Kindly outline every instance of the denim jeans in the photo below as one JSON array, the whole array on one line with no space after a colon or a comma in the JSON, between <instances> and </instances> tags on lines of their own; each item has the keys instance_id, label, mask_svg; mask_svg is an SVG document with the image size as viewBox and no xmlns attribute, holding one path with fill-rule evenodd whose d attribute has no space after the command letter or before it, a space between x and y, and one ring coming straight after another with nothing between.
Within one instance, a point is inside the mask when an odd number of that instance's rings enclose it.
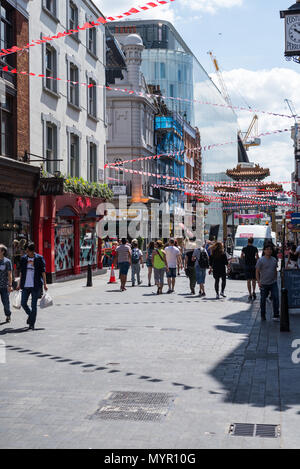
<instances>
[{"instance_id":1,"label":"denim jeans","mask_svg":"<svg viewBox=\"0 0 300 469\"><path fill-rule=\"evenodd\" d=\"M269 294L271 292L272 299L273 305L273 312L274 316L279 316L279 293L277 281L270 285L261 285L261 299L260 303L261 309L261 316L265 318L266 312L266 301Z\"/></svg>"},{"instance_id":2,"label":"denim jeans","mask_svg":"<svg viewBox=\"0 0 300 469\"><path fill-rule=\"evenodd\" d=\"M25 311L28 316L29 324L30 326L34 326L36 321L37 311L37 302L39 298L40 294L40 289L28 288L24 288L22 291L22 296L21 305ZM31 294L31 309L29 308L27 302L28 304L29 297Z\"/></svg>"},{"instance_id":3,"label":"denim jeans","mask_svg":"<svg viewBox=\"0 0 300 469\"><path fill-rule=\"evenodd\" d=\"M136 263L138 264L133 264L131 265L132 271L132 284L135 284L135 278L137 275L137 280L139 284L140 282L140 272L141 268L140 263Z\"/></svg>"},{"instance_id":4,"label":"denim jeans","mask_svg":"<svg viewBox=\"0 0 300 469\"><path fill-rule=\"evenodd\" d=\"M4 308L4 312L6 316L6 317L10 317L11 315L9 298L9 294L7 288L0 288L0 294L1 300Z\"/></svg>"}]
</instances>

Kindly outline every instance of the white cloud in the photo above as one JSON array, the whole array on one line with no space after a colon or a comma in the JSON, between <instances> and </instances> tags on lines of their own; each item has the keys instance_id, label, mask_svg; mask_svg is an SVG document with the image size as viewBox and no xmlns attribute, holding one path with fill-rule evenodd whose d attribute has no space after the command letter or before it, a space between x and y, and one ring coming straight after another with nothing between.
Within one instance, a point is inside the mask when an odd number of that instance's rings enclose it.
<instances>
[{"instance_id":1,"label":"white cloud","mask_svg":"<svg viewBox=\"0 0 300 469\"><path fill-rule=\"evenodd\" d=\"M120 0L116 1L106 0L93 0L103 14L106 16L120 15L126 12L133 7L138 9L139 5L140 6L146 5L147 1L139 0ZM147 11L143 11L139 14L134 14L128 17L129 20L146 19L144 20L155 19L163 19L167 21L174 22L175 18L175 13L174 6L176 2L165 5L161 5L155 8L151 8Z\"/></svg>"},{"instance_id":2,"label":"white cloud","mask_svg":"<svg viewBox=\"0 0 300 469\"><path fill-rule=\"evenodd\" d=\"M218 9L225 8L230 8L240 6L243 4L243 0L181 0L181 3L186 5L189 8L196 11L201 11L210 13L214 14Z\"/></svg>"},{"instance_id":3,"label":"white cloud","mask_svg":"<svg viewBox=\"0 0 300 469\"><path fill-rule=\"evenodd\" d=\"M291 114L284 100L287 98L292 100L295 106L297 112L300 116L300 74L293 70L286 68L275 68L268 70L253 71L244 69L238 69L222 73L230 94L233 104L238 106L245 107L245 103L242 98L254 109L267 111L284 114ZM292 171L294 170L294 154L293 143L289 132L282 134L262 137L262 146L249 149L249 159L265 167L269 167L271 171L271 178L278 181L286 180L290 180ZM294 123L293 119L283 118L258 113L259 119L259 133L266 132L279 129L290 128ZM239 122L242 131L246 131L250 124L253 114L246 112L238 111ZM216 75L212 78L217 82Z\"/></svg>"}]
</instances>

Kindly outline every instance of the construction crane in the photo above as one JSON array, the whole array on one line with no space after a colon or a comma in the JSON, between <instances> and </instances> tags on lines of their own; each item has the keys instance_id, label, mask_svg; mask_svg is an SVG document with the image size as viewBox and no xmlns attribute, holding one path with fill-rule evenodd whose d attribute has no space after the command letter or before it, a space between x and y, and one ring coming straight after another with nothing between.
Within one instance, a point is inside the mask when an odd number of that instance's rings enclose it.
<instances>
[{"instance_id":1,"label":"construction crane","mask_svg":"<svg viewBox=\"0 0 300 469\"><path fill-rule=\"evenodd\" d=\"M293 101L292 101L288 99L283 100L286 102L288 106L292 116L294 118L296 125L297 123L297 116L298 118L297 114Z\"/></svg>"},{"instance_id":2,"label":"construction crane","mask_svg":"<svg viewBox=\"0 0 300 469\"><path fill-rule=\"evenodd\" d=\"M258 117L256 114L253 118L251 123L247 131L243 136L243 132L239 132L240 135L245 148L248 151L250 147L256 146L260 146L261 144L261 140L258 136Z\"/></svg>"},{"instance_id":3,"label":"construction crane","mask_svg":"<svg viewBox=\"0 0 300 469\"><path fill-rule=\"evenodd\" d=\"M247 151L250 147L257 146L261 146L261 139L258 138L258 117L256 114L253 118L251 123L246 133L244 135L240 130L238 133L245 148ZM214 55L212 51L207 52L210 56L217 74L218 80L221 88L221 92L228 105L233 109L233 105L227 88L220 68L217 59Z\"/></svg>"},{"instance_id":4,"label":"construction crane","mask_svg":"<svg viewBox=\"0 0 300 469\"><path fill-rule=\"evenodd\" d=\"M207 52L210 56L215 68L220 86L221 90L221 93L228 105L232 108L233 108L233 104L232 104L230 96L221 71L217 60L212 51Z\"/></svg>"}]
</instances>

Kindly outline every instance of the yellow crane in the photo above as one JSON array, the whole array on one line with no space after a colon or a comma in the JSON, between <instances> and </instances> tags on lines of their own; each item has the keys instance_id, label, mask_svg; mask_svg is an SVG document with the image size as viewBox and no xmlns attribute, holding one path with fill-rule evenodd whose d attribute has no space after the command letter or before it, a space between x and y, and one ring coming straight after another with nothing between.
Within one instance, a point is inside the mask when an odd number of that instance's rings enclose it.
<instances>
[{"instance_id":1,"label":"yellow crane","mask_svg":"<svg viewBox=\"0 0 300 469\"><path fill-rule=\"evenodd\" d=\"M242 133L240 130L238 133L246 150L249 150L250 147L257 146L261 146L261 140L258 136L258 117L259 116L255 115L252 120L248 129L246 133ZM217 59L214 55L212 51L207 52L210 56L214 66L217 75L221 90L222 95L229 106L233 109L233 105L226 85L220 68Z\"/></svg>"}]
</instances>

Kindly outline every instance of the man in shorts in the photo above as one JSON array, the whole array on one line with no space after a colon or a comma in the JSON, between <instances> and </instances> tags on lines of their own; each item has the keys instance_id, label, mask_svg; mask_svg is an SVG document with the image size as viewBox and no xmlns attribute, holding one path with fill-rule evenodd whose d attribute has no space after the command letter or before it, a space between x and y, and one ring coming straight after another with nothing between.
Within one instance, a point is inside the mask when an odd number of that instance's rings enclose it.
<instances>
[{"instance_id":1,"label":"man in shorts","mask_svg":"<svg viewBox=\"0 0 300 469\"><path fill-rule=\"evenodd\" d=\"M122 292L126 290L126 285L128 272L131 264L131 258L132 252L130 247L127 242L127 239L123 238L121 242L120 246L117 247L116 252L116 257L120 272L121 290Z\"/></svg>"},{"instance_id":2,"label":"man in shorts","mask_svg":"<svg viewBox=\"0 0 300 469\"><path fill-rule=\"evenodd\" d=\"M165 248L165 251L168 269L167 273L168 285L169 289L167 293L169 294L174 292L177 273L177 269L178 261L179 263L181 257L181 253L179 249L175 246L175 241L174 239L170 239L169 244L169 246Z\"/></svg>"},{"instance_id":3,"label":"man in shorts","mask_svg":"<svg viewBox=\"0 0 300 469\"><path fill-rule=\"evenodd\" d=\"M249 294L248 300L251 301L256 299L256 292L255 294L256 286L256 264L259 258L258 249L253 245L254 241L253 237L248 239L248 246L244 247L242 251L241 258L245 260L245 273ZM252 285L252 290L251 288Z\"/></svg>"}]
</instances>

